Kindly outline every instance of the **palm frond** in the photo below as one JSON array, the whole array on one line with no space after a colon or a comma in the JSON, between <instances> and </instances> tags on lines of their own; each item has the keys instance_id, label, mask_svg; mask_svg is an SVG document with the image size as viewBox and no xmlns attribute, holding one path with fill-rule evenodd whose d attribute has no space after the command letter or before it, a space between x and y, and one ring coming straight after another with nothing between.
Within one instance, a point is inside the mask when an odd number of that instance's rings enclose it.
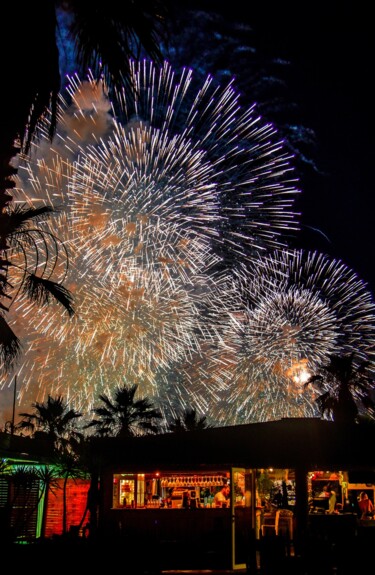
<instances>
[{"instance_id":1,"label":"palm frond","mask_svg":"<svg viewBox=\"0 0 375 575\"><path fill-rule=\"evenodd\" d=\"M306 388L313 383L317 383L315 382L321 383L323 379L324 378L320 375L313 375L309 377L309 378L304 384L304 388Z\"/></svg>"},{"instance_id":2,"label":"palm frond","mask_svg":"<svg viewBox=\"0 0 375 575\"><path fill-rule=\"evenodd\" d=\"M10 264L11 263L6 260L0 260L0 298L5 298L11 300L11 296L7 293L7 289L12 287L12 286L8 280L8 268ZM0 307L8 312L8 308L0 303ZM5 262L4 264L2 263Z\"/></svg>"},{"instance_id":3,"label":"palm frond","mask_svg":"<svg viewBox=\"0 0 375 575\"><path fill-rule=\"evenodd\" d=\"M23 287L23 290L27 297L39 304L44 305L49 305L51 296L61 304L68 312L70 317L74 315L74 309L72 306L73 299L69 291L65 287L60 284L44 278L39 277L34 274L30 274L25 280Z\"/></svg>"},{"instance_id":4,"label":"palm frond","mask_svg":"<svg viewBox=\"0 0 375 575\"><path fill-rule=\"evenodd\" d=\"M76 51L77 62L83 70L91 69L97 77L104 76L107 84L118 90L124 85L134 89L129 61L133 59L138 59L142 50L146 52L149 58L160 64L163 58L160 46L161 25L157 31L157 25L162 22L164 4L156 0L150 0L146 2L138 3L131 0L119 3L115 0L109 0L105 4L80 2L74 3L74 16L71 27L71 32Z\"/></svg>"},{"instance_id":5,"label":"palm frond","mask_svg":"<svg viewBox=\"0 0 375 575\"><path fill-rule=\"evenodd\" d=\"M106 408L100 408L100 407L94 410L98 415L105 415L109 416L115 409L110 398L105 394L100 394L99 397L100 401L102 401L106 406Z\"/></svg>"},{"instance_id":6,"label":"palm frond","mask_svg":"<svg viewBox=\"0 0 375 575\"><path fill-rule=\"evenodd\" d=\"M22 351L22 347L20 341L8 324L2 315L0 315L0 361L3 365L5 370L9 371L18 358Z\"/></svg>"},{"instance_id":7,"label":"palm frond","mask_svg":"<svg viewBox=\"0 0 375 575\"><path fill-rule=\"evenodd\" d=\"M60 425L64 428L66 427L75 419L82 417L83 414L73 409L71 409L62 415Z\"/></svg>"},{"instance_id":8,"label":"palm frond","mask_svg":"<svg viewBox=\"0 0 375 575\"><path fill-rule=\"evenodd\" d=\"M13 299L12 298L7 292L6 290L13 287L11 283L8 281L7 276L7 271L2 268L1 265L1 261L0 264L0 270L4 270L6 272L4 273L0 273L0 297L5 298L9 300ZM8 308L5 306L1 306L3 309L8 311ZM8 261L8 266L11 265Z\"/></svg>"},{"instance_id":9,"label":"palm frond","mask_svg":"<svg viewBox=\"0 0 375 575\"><path fill-rule=\"evenodd\" d=\"M1 223L2 231L8 236L12 236L13 234L22 232L27 230L27 226L30 221L39 220L49 216L52 213L56 210L50 206L42 206L38 208L31 207L24 205L16 205L13 209L1 214Z\"/></svg>"},{"instance_id":10,"label":"palm frond","mask_svg":"<svg viewBox=\"0 0 375 575\"><path fill-rule=\"evenodd\" d=\"M43 491L49 489L52 493L59 488L59 479L57 470L52 466L47 466L42 467L36 469L36 471L38 478L41 482Z\"/></svg>"},{"instance_id":11,"label":"palm frond","mask_svg":"<svg viewBox=\"0 0 375 575\"><path fill-rule=\"evenodd\" d=\"M5 306L0 302L0 309L4 311L9 311L9 308ZM0 290L0 296L4 297L3 296L6 294L3 294Z\"/></svg>"},{"instance_id":12,"label":"palm frond","mask_svg":"<svg viewBox=\"0 0 375 575\"><path fill-rule=\"evenodd\" d=\"M0 262L0 269L6 270L11 264L7 259L2 259L1 257Z\"/></svg>"},{"instance_id":13,"label":"palm frond","mask_svg":"<svg viewBox=\"0 0 375 575\"><path fill-rule=\"evenodd\" d=\"M332 397L330 396L330 392L328 391L319 396L316 400L316 402L322 415L327 412L329 414L331 414L334 407L336 403L336 400Z\"/></svg>"},{"instance_id":14,"label":"palm frond","mask_svg":"<svg viewBox=\"0 0 375 575\"><path fill-rule=\"evenodd\" d=\"M20 413L19 416L26 418L25 419L19 422L16 426L17 430L24 430L30 433L31 434L33 434L35 430L35 426L31 419L27 419L29 416L30 418L29 414L24 413Z\"/></svg>"}]
</instances>

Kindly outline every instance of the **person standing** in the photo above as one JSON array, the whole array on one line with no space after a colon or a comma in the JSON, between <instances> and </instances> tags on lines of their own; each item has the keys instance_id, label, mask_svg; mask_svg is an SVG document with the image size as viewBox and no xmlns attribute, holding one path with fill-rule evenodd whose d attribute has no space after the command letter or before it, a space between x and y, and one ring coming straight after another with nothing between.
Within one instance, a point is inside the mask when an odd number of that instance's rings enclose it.
<instances>
[{"instance_id":1,"label":"person standing","mask_svg":"<svg viewBox=\"0 0 375 575\"><path fill-rule=\"evenodd\" d=\"M230 493L230 486L226 484L221 489L221 490L216 493L214 497L214 507L226 507Z\"/></svg>"},{"instance_id":2,"label":"person standing","mask_svg":"<svg viewBox=\"0 0 375 575\"><path fill-rule=\"evenodd\" d=\"M334 514L336 511L336 502L337 498L336 493L334 489L331 489L329 493L328 506L328 513L330 514Z\"/></svg>"},{"instance_id":3,"label":"person standing","mask_svg":"<svg viewBox=\"0 0 375 575\"><path fill-rule=\"evenodd\" d=\"M374 514L374 506L372 502L369 498L367 494L367 493L362 491L360 494L358 505L360 510L361 515L360 518L361 520L366 519L372 518Z\"/></svg>"},{"instance_id":4,"label":"person standing","mask_svg":"<svg viewBox=\"0 0 375 575\"><path fill-rule=\"evenodd\" d=\"M183 492L182 499L182 507L185 509L189 509L190 507L190 494L188 490L186 490Z\"/></svg>"}]
</instances>

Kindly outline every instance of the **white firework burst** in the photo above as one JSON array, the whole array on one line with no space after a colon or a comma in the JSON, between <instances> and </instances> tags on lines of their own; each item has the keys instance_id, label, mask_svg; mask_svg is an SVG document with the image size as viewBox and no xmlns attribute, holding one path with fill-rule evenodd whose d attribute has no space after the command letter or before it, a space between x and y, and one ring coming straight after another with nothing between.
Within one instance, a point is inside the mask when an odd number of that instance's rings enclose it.
<instances>
[{"instance_id":1,"label":"white firework burst","mask_svg":"<svg viewBox=\"0 0 375 575\"><path fill-rule=\"evenodd\" d=\"M272 126L263 124L254 108L242 111L234 87L218 88L210 77L197 92L193 86L191 71L185 70L178 78L167 63L160 70L147 62L133 66L134 93L122 92L110 103L104 85L90 77L82 82L77 78L69 78L67 99L61 98L57 133L52 146L48 141L48 119L30 158L25 158L20 167L21 182L14 201L34 205L44 203L60 208L59 218L43 227L59 236L69 251L70 273L65 285L75 296L76 317L70 322L62 321L60 311L52 307L46 316L19 302L11 318L16 332L22 333L27 322L24 359L19 369L19 399L25 407L49 393L60 393L78 409L89 409L99 394L118 384L119 378L140 385L140 392L156 397L164 396L162 387L173 377L180 362L185 365L218 337L218 321L209 321L206 313L212 299L224 294L226 282L216 271L242 255L284 244L283 232L298 227L292 208L297 193L288 158Z\"/></svg>"},{"instance_id":2,"label":"white firework burst","mask_svg":"<svg viewBox=\"0 0 375 575\"><path fill-rule=\"evenodd\" d=\"M355 273L342 262L316 252L292 251L284 250L250 262L235 279L233 293L237 293L240 300L230 314L231 318L227 323L224 339L226 343L224 355L228 356L228 343L232 350L232 359L226 376L228 386L214 410L220 420L227 422L262 421L284 417L301 417L318 415L315 389L303 386L311 374L316 373L319 367L328 363L331 355L339 355L354 352L358 361L370 360L374 371L375 306L371 292Z\"/></svg>"}]
</instances>

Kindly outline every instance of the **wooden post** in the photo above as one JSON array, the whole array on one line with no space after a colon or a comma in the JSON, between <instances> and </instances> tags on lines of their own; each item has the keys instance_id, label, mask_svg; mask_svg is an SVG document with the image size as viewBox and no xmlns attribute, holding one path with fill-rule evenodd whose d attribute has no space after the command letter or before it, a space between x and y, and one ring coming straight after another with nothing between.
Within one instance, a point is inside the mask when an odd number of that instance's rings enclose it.
<instances>
[{"instance_id":1,"label":"wooden post","mask_svg":"<svg viewBox=\"0 0 375 575\"><path fill-rule=\"evenodd\" d=\"M17 379L17 375L15 375L14 381L14 385L13 404L12 416L11 427L11 435L15 434L14 433L15 419L15 407L16 397Z\"/></svg>"},{"instance_id":2,"label":"wooden post","mask_svg":"<svg viewBox=\"0 0 375 575\"><path fill-rule=\"evenodd\" d=\"M303 466L299 466L295 468L296 494L295 514L296 524L294 534L294 546L297 555L303 556L304 554L308 524L308 470Z\"/></svg>"}]
</instances>

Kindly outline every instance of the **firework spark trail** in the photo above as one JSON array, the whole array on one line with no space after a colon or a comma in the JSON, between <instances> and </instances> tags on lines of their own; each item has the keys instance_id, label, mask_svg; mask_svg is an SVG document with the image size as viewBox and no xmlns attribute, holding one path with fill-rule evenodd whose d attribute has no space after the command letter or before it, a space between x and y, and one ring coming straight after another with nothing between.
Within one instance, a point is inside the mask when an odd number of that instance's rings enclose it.
<instances>
[{"instance_id":1,"label":"firework spark trail","mask_svg":"<svg viewBox=\"0 0 375 575\"><path fill-rule=\"evenodd\" d=\"M152 119L152 126L170 139L173 133L175 147L182 150L182 156L189 153L198 156L207 167L202 184L208 185L212 197L219 203L219 215L212 212L211 223L208 233L218 233L224 249L229 251L232 257L239 252L248 254L249 249L264 249L285 244L284 232L296 227L296 215L292 211L293 202L298 192L290 174L291 168L287 157L273 127L262 123L254 108L243 111L238 103L239 97L230 83L225 89L215 86L210 76L197 93L192 92L192 73L188 70L183 71L178 81L167 63L159 75L157 89L148 90L157 74L154 66L146 64L133 66L136 89L135 103L124 93L119 95L126 121L130 122L134 118L148 122Z\"/></svg>"},{"instance_id":2,"label":"firework spark trail","mask_svg":"<svg viewBox=\"0 0 375 575\"><path fill-rule=\"evenodd\" d=\"M74 293L78 314L71 322L62 322L57 309L46 324L42 320L37 324L30 307L23 315L35 329L34 337L29 337L29 349L25 356L23 371L39 381L42 389L50 388L55 394L63 389L72 401L81 406L89 399L89 406L105 386L117 384L119 377L125 377L128 382L143 377L142 392L151 395L157 395L155 388L158 372L168 369L169 364L187 356L191 349L199 348L199 335L203 341L209 331L202 326L200 310L202 303L216 288L215 280L199 269L199 262L205 272L208 264L209 245L198 245L195 250L192 240L185 251L181 236L182 249L174 251L174 260L167 259L167 263L140 265L136 257L127 257L128 269L123 261L120 270L113 272L112 283L104 272L104 280L94 283L97 273L96 266L92 267L80 257L72 257L71 281L67 285ZM82 253L77 240L75 247L78 253ZM195 264L186 267L190 260ZM69 234L74 229L69 224ZM59 365L61 372L56 374Z\"/></svg>"},{"instance_id":3,"label":"firework spark trail","mask_svg":"<svg viewBox=\"0 0 375 575\"><path fill-rule=\"evenodd\" d=\"M316 393L312 386L305 389L303 385L309 375L316 373L318 367L328 363L330 355L354 352L358 361L370 359L374 373L375 306L371 292L352 270L343 263L316 252L292 251L283 250L251 262L234 279L233 294L237 293L241 301L235 303L223 337L225 352L230 364L222 375L228 382L227 388L214 408L214 414L224 423L266 420L292 416L308 417L318 415L315 399ZM232 360L227 352L232 345Z\"/></svg>"},{"instance_id":4,"label":"firework spark trail","mask_svg":"<svg viewBox=\"0 0 375 575\"><path fill-rule=\"evenodd\" d=\"M225 298L225 284L214 270L244 254L284 244L283 232L298 227L292 207L298 191L295 187L288 158L271 125L263 125L254 108L242 111L232 84L223 89L216 87L210 77L197 92L193 86L191 71L186 70L178 78L167 63L159 70L147 62L133 68L137 90L134 97L123 91L112 104L107 98L104 85L90 77L82 83L76 76L69 79L67 99L61 98L57 134L52 146L48 142L48 120L30 159L26 159L18 171L23 179L14 201L33 205L42 202L62 207L58 218L46 227L64 241L70 256L70 273L66 286L75 295L77 315L71 322L61 321L61 312L53 308L38 315L20 300L13 316L15 330L21 333L28 322L24 360L19 370L20 400L25 407L49 393L61 393L77 408L87 411L100 393L111 389L122 380L140 383L140 392L161 398L182 363L187 369L192 357L202 357L207 346L214 345L220 331L219 320L207 323L207 311L213 299ZM206 393L212 391L212 378L204 372L204 362L200 362L200 374ZM222 361L214 355L208 364L212 373L219 373ZM197 385L190 378L189 386Z\"/></svg>"},{"instance_id":5,"label":"firework spark trail","mask_svg":"<svg viewBox=\"0 0 375 575\"><path fill-rule=\"evenodd\" d=\"M193 402L204 412L213 408L220 421L231 423L316 413L313 390L304 393L298 378L324 361L332 352L354 349L365 357L374 339L374 311L371 299L359 279L341 264L318 255L284 252L248 264L247 272L233 283L210 274L221 260L211 250L236 255L282 242L281 230L292 227L291 197L296 191L286 177L290 169L278 143L271 143L272 128L261 125L253 110L241 113L231 85L221 93L214 90L210 77L197 94L190 108L184 101L190 89L191 73L185 70L179 84L167 64L159 74L150 64L134 71L139 97L134 104L122 93L119 120L114 119L102 85L71 79L69 90L74 106L62 105L57 143L50 149L44 139L37 153L44 157L24 166L34 193L20 191L18 201L33 203L38 198L64 207L52 231L62 237L72 255L72 269L68 286L75 295L79 312L72 325L61 323L58 312L48 319L32 317L33 310L21 301L18 309L30 322L29 348L20 371L24 380L24 394L34 401L33 380L38 382L41 396L54 391L65 395L80 408L90 406L101 390L109 391L121 378L140 384L141 391L155 398L170 398L169 412Z\"/></svg>"}]
</instances>

